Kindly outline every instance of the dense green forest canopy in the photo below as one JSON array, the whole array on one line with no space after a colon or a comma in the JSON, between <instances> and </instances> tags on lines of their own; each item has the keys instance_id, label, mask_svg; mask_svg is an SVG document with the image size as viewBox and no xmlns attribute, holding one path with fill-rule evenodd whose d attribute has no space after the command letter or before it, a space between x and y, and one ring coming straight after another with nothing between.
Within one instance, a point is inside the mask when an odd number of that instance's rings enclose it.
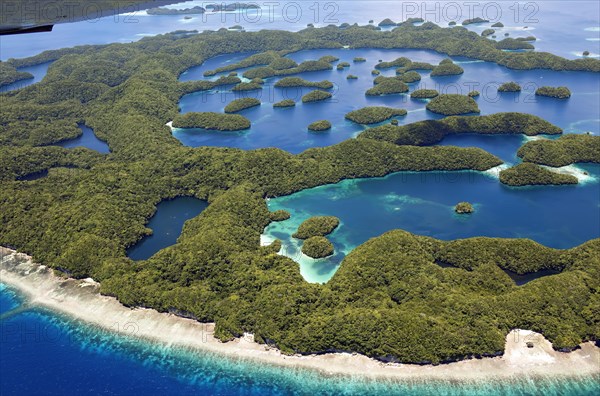
<instances>
[{"instance_id":1,"label":"dense green forest canopy","mask_svg":"<svg viewBox=\"0 0 600 396\"><path fill-rule=\"evenodd\" d=\"M237 76L220 77L217 81L178 82L178 75L214 56L229 53L275 51L271 59L253 61L278 73L276 67L286 67L280 53L311 48L373 47L388 48L421 48L486 60L517 69L540 68L599 71L599 61L592 59L569 60L545 53L505 53L488 40L459 26L448 30L428 23L418 26L403 24L388 32L359 27L310 29L295 33L277 31L181 33L146 38L134 43L83 47L42 53L36 57L6 62L16 67L54 61L42 83L0 95L0 244L32 254L35 260L75 277L92 277L101 282L101 291L128 306L142 306L216 322L216 336L226 341L247 332L255 333L256 340L279 347L288 354L346 350L386 360L409 362L438 362L502 352L506 333L513 328L526 328L543 333L558 348L572 348L584 340L599 340L600 239L569 250L554 250L527 240L477 238L447 242L394 230L367 242L347 256L332 279L325 285L305 283L295 262L274 253L282 244L260 247L260 235L272 219L282 218L269 212L264 199L350 178L383 176L396 171L463 170L487 170L503 162L482 149L445 146L423 147L400 145L386 139L351 139L330 147L310 149L298 155L272 148L249 151L212 147L184 148L165 124L178 116L178 100L183 95L241 81ZM194 196L210 203L200 216L187 221L177 243L138 263L127 258L125 250L150 232L145 226L160 201L178 196ZM83 122L111 146L111 153L104 156L87 149L66 149L47 145L71 137L78 122ZM561 272L517 287L504 270L525 273L549 268ZM21 176L48 170L47 176L31 181L20 181ZM21 134L19 123L33 126L36 132ZM46 127L62 120L68 128ZM459 118L454 118L457 130L464 130ZM319 60L304 67L323 67ZM442 269L440 262L454 267Z\"/></svg>"},{"instance_id":2,"label":"dense green forest canopy","mask_svg":"<svg viewBox=\"0 0 600 396\"><path fill-rule=\"evenodd\" d=\"M561 136L559 139L553 140L545 139L528 142L519 149L517 154L523 161L556 167L566 166L575 163L600 163L600 136L584 134L578 135L573 134Z\"/></svg>"},{"instance_id":3,"label":"dense green forest canopy","mask_svg":"<svg viewBox=\"0 0 600 396\"><path fill-rule=\"evenodd\" d=\"M438 143L447 135L452 134L466 133L489 134L524 134L530 136L542 134L562 134L562 129L534 115L520 113L508 112L481 116L458 116L446 117L440 120L426 120L402 126L386 125L370 128L361 133L358 137L385 141L400 145L430 145Z\"/></svg>"},{"instance_id":4,"label":"dense green forest canopy","mask_svg":"<svg viewBox=\"0 0 600 396\"><path fill-rule=\"evenodd\" d=\"M578 179L574 176L555 172L533 163L525 162L501 171L499 176L502 183L507 185L514 186L545 185L553 185L576 184L578 183Z\"/></svg>"},{"instance_id":5,"label":"dense green forest canopy","mask_svg":"<svg viewBox=\"0 0 600 396\"><path fill-rule=\"evenodd\" d=\"M466 95L454 94L442 94L435 97L426 105L426 109L435 113L449 116L473 113L479 113L480 111L478 105L472 97Z\"/></svg>"},{"instance_id":6,"label":"dense green forest canopy","mask_svg":"<svg viewBox=\"0 0 600 396\"><path fill-rule=\"evenodd\" d=\"M241 115L233 114L224 114L212 112L192 112L181 115L178 115L174 118L172 126L175 128L202 128L211 130L234 131L244 130L250 128L251 124L249 120Z\"/></svg>"},{"instance_id":7,"label":"dense green forest canopy","mask_svg":"<svg viewBox=\"0 0 600 396\"><path fill-rule=\"evenodd\" d=\"M370 106L355 110L346 114L344 118L360 124L373 124L381 122L397 116L405 116L408 112L404 109L382 106Z\"/></svg>"}]
</instances>

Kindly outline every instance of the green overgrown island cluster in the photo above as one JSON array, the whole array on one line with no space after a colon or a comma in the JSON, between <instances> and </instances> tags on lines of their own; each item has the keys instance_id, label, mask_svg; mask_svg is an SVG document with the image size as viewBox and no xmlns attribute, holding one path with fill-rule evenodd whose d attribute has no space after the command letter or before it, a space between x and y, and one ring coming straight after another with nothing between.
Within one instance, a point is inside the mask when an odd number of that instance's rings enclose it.
<instances>
[{"instance_id":1,"label":"green overgrown island cluster","mask_svg":"<svg viewBox=\"0 0 600 396\"><path fill-rule=\"evenodd\" d=\"M141 306L215 323L215 336L226 341L250 331L258 342L278 347L285 353L354 352L389 361L435 363L502 353L506 334L513 328L526 328L543 333L557 349L572 349L582 341L599 339L600 240L592 240L570 250L555 250L526 239L475 238L453 241L443 241L395 230L370 240L349 254L331 280L325 285L305 283L295 262L277 254L281 243L260 247L260 235L272 218L264 199L350 178L383 176L396 171L461 170L487 170L503 162L481 149L444 146L421 147L362 137L327 147L310 149L296 156L275 148L247 151L229 148L182 146L165 124L178 116L178 102L181 95L214 88L215 81L178 82L178 75L214 56L229 53L265 51L287 52L313 48L419 48L494 62L512 68L599 71L599 62L592 58L569 60L546 53L500 51L493 42L461 27L445 29L427 22L420 26L404 24L386 32L363 27L307 29L296 33L278 31L185 33L160 35L130 43L48 51L34 57L6 62L16 68L55 60L43 82L2 95L0 134L0 244L31 254L36 261L78 278L92 277L101 283L101 292L131 307ZM179 196L193 196L210 202L202 214L186 222L177 244L162 250L146 261L134 262L126 257L125 250L151 231L145 226L160 201ZM82 147L73 150L48 145L71 137L78 122L83 122L111 147L107 156ZM517 287L504 270L523 274L549 268L561 272ZM564 155L564 149L584 150L564 137L553 147L561 161L577 159L578 155ZM47 176L34 181L17 181L19 177L49 169Z\"/></svg>"}]
</instances>

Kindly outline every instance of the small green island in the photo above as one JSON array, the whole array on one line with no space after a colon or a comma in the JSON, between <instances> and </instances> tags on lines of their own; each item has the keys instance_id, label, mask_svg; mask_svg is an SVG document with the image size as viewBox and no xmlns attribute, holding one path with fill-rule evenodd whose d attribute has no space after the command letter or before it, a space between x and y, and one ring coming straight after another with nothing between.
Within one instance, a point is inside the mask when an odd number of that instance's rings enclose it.
<instances>
[{"instance_id":1,"label":"small green island","mask_svg":"<svg viewBox=\"0 0 600 396\"><path fill-rule=\"evenodd\" d=\"M497 22L493 24L490 26L493 28L500 28L504 27L504 24L501 22Z\"/></svg>"},{"instance_id":2,"label":"small green island","mask_svg":"<svg viewBox=\"0 0 600 396\"><path fill-rule=\"evenodd\" d=\"M308 130L314 132L321 132L329 130L332 128L332 123L327 120L320 120L310 124L308 127Z\"/></svg>"},{"instance_id":3,"label":"small green island","mask_svg":"<svg viewBox=\"0 0 600 396\"><path fill-rule=\"evenodd\" d=\"M489 20L481 18L482 17L474 17L476 18L467 19L462 22L463 27L464 26L472 24L486 23L490 21Z\"/></svg>"},{"instance_id":4,"label":"small green island","mask_svg":"<svg viewBox=\"0 0 600 396\"><path fill-rule=\"evenodd\" d=\"M470 133L494 135L492 134L523 134L529 136L544 134L556 135L562 133L562 129L534 115L508 112L481 116L452 116L439 120L425 120L401 126L385 125L367 129L359 135L357 139L371 139L385 141L399 145L415 145L420 146L437 144L443 140L445 136L453 134Z\"/></svg>"},{"instance_id":5,"label":"small green island","mask_svg":"<svg viewBox=\"0 0 600 396\"><path fill-rule=\"evenodd\" d=\"M547 185L560 185L577 184L578 180L575 176L552 171L541 166L533 163L524 162L510 168L502 170L499 175L500 182L506 185L513 186Z\"/></svg>"},{"instance_id":6,"label":"small green island","mask_svg":"<svg viewBox=\"0 0 600 396\"><path fill-rule=\"evenodd\" d=\"M365 94L368 96L377 96L397 94L405 93L409 91L409 87L400 79L396 77L386 77L380 76L373 82L377 85L367 90Z\"/></svg>"},{"instance_id":7,"label":"small green island","mask_svg":"<svg viewBox=\"0 0 600 396\"><path fill-rule=\"evenodd\" d=\"M545 139L541 140L530 141L524 144L517 152L517 156L524 161L554 167L560 167L570 165L576 163L600 163L600 136L584 134L568 134L560 137L554 140Z\"/></svg>"},{"instance_id":8,"label":"small green island","mask_svg":"<svg viewBox=\"0 0 600 396\"><path fill-rule=\"evenodd\" d=\"M375 68L378 69L397 68L410 66L409 65L413 62L408 58L404 57L400 57L392 61L382 61L375 65Z\"/></svg>"},{"instance_id":9,"label":"small green island","mask_svg":"<svg viewBox=\"0 0 600 396\"><path fill-rule=\"evenodd\" d=\"M474 209L471 203L467 202L461 202L456 205L455 205L454 209L457 214L470 214L474 212Z\"/></svg>"},{"instance_id":10,"label":"small green island","mask_svg":"<svg viewBox=\"0 0 600 396\"><path fill-rule=\"evenodd\" d=\"M470 96L455 94L442 94L432 99L426 106L426 109L434 113L445 115L458 115L474 113L479 113L480 111L476 102Z\"/></svg>"},{"instance_id":11,"label":"small green island","mask_svg":"<svg viewBox=\"0 0 600 396\"><path fill-rule=\"evenodd\" d=\"M303 103L308 103L324 101L332 98L333 95L331 93L320 90L314 90L304 95L301 99Z\"/></svg>"},{"instance_id":12,"label":"small green island","mask_svg":"<svg viewBox=\"0 0 600 396\"><path fill-rule=\"evenodd\" d=\"M493 35L495 32L495 30L493 29L486 29L482 31L481 36L485 37Z\"/></svg>"},{"instance_id":13,"label":"small green island","mask_svg":"<svg viewBox=\"0 0 600 396\"><path fill-rule=\"evenodd\" d=\"M273 107L276 108L285 108L294 107L296 106L296 102L293 100L289 99L285 99L285 100L280 101L273 104Z\"/></svg>"},{"instance_id":14,"label":"small green island","mask_svg":"<svg viewBox=\"0 0 600 396\"><path fill-rule=\"evenodd\" d=\"M369 106L371 107L366 107L356 110L350 112L345 115L345 118L354 122L361 124L373 124L382 122L396 116L405 116L408 112L404 109L387 107L383 106Z\"/></svg>"},{"instance_id":15,"label":"small green island","mask_svg":"<svg viewBox=\"0 0 600 396\"><path fill-rule=\"evenodd\" d=\"M350 75L347 75L346 79L349 80L357 80L358 78L358 76L352 74L348 74Z\"/></svg>"},{"instance_id":16,"label":"small green island","mask_svg":"<svg viewBox=\"0 0 600 396\"><path fill-rule=\"evenodd\" d=\"M359 63L366 62L366 59L362 57L355 57L353 60L354 63Z\"/></svg>"},{"instance_id":17,"label":"small green island","mask_svg":"<svg viewBox=\"0 0 600 396\"><path fill-rule=\"evenodd\" d=\"M464 69L458 65L454 64L451 59L444 59L436 66L432 70L430 75L434 77L441 76L446 76L459 75L464 73Z\"/></svg>"},{"instance_id":18,"label":"small green island","mask_svg":"<svg viewBox=\"0 0 600 396\"><path fill-rule=\"evenodd\" d=\"M439 91L432 89L419 89L412 92L411 93L411 98L418 99L428 99L433 98L439 95Z\"/></svg>"},{"instance_id":19,"label":"small green island","mask_svg":"<svg viewBox=\"0 0 600 396\"><path fill-rule=\"evenodd\" d=\"M327 257L333 255L334 251L334 247L332 243L325 237L321 236L314 236L307 239L303 242L302 249L302 253L314 259L318 259Z\"/></svg>"},{"instance_id":20,"label":"small green island","mask_svg":"<svg viewBox=\"0 0 600 396\"><path fill-rule=\"evenodd\" d=\"M287 220L291 218L291 214L288 211L284 210L276 210L278 211L271 212L270 215L270 220L274 222L279 222Z\"/></svg>"},{"instance_id":21,"label":"small green island","mask_svg":"<svg viewBox=\"0 0 600 396\"><path fill-rule=\"evenodd\" d=\"M381 27L386 27L395 26L398 24L389 18L387 18L379 22L378 26Z\"/></svg>"},{"instance_id":22,"label":"small green island","mask_svg":"<svg viewBox=\"0 0 600 396\"><path fill-rule=\"evenodd\" d=\"M340 224L340 222L338 218L334 216L316 216L308 219L301 223L297 231L293 235L294 238L301 239L306 239L317 236L326 236L332 233Z\"/></svg>"},{"instance_id":23,"label":"small green island","mask_svg":"<svg viewBox=\"0 0 600 396\"><path fill-rule=\"evenodd\" d=\"M281 88L300 87L305 87L325 89L329 89L333 88L334 84L328 80L324 80L319 82L314 82L303 79L299 77L286 77L279 80L275 83L275 87Z\"/></svg>"},{"instance_id":24,"label":"small green island","mask_svg":"<svg viewBox=\"0 0 600 396\"><path fill-rule=\"evenodd\" d=\"M568 87L563 86L559 87L542 86L542 87L536 89L535 94L537 96L542 96L560 99L567 99L571 97L571 92Z\"/></svg>"},{"instance_id":25,"label":"small green island","mask_svg":"<svg viewBox=\"0 0 600 396\"><path fill-rule=\"evenodd\" d=\"M189 112L191 113L182 114L175 117L172 124L174 128L201 128L210 130L229 131L237 131L249 129L251 125L249 120L241 115L233 114L226 114L211 112Z\"/></svg>"},{"instance_id":26,"label":"small green island","mask_svg":"<svg viewBox=\"0 0 600 396\"><path fill-rule=\"evenodd\" d=\"M521 87L518 83L514 82L508 82L501 84L498 88L497 92L519 92L521 91Z\"/></svg>"},{"instance_id":27,"label":"small green island","mask_svg":"<svg viewBox=\"0 0 600 396\"><path fill-rule=\"evenodd\" d=\"M247 109L261 105L260 99L252 98L239 98L241 99L236 99L229 103L224 109L225 113L235 113Z\"/></svg>"}]
</instances>

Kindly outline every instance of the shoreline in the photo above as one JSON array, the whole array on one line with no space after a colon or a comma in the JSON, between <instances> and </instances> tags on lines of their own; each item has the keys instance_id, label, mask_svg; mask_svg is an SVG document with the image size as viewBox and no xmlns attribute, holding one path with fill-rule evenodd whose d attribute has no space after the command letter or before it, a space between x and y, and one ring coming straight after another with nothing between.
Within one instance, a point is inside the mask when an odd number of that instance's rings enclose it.
<instances>
[{"instance_id":1,"label":"shoreline","mask_svg":"<svg viewBox=\"0 0 600 396\"><path fill-rule=\"evenodd\" d=\"M542 335L526 330L513 330L507 335L504 355L500 357L488 357L438 365L426 365L385 363L354 353L330 353L314 355L285 355L276 349L254 342L251 333L230 342L224 343L214 338L214 323L203 323L150 309L140 308L131 309L121 305L115 298L99 295L99 284L91 279L80 280L66 279L56 276L50 268L32 262L31 257L0 246L0 282L17 289L24 294L30 306L42 306L88 323L119 334L171 345L190 347L196 350L216 353L232 358L241 358L283 367L309 369L328 375L348 375L369 378L381 378L403 380L450 380L467 381L538 376L571 377L600 374L600 350L589 341L576 350L568 353L554 351L550 343ZM534 348L527 348L526 341L533 342ZM119 324L115 330L115 323Z\"/></svg>"}]
</instances>

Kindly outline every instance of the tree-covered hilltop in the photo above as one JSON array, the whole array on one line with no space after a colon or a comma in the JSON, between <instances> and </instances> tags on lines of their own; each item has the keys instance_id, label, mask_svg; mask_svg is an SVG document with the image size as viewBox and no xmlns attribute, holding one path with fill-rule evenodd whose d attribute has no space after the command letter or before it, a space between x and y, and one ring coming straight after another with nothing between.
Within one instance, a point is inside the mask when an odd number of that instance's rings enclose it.
<instances>
[{"instance_id":1,"label":"tree-covered hilltop","mask_svg":"<svg viewBox=\"0 0 600 396\"><path fill-rule=\"evenodd\" d=\"M295 107L296 104L294 100L289 99L285 99L285 100L280 101L273 104L273 107L276 108L284 108Z\"/></svg>"},{"instance_id":2,"label":"tree-covered hilltop","mask_svg":"<svg viewBox=\"0 0 600 396\"><path fill-rule=\"evenodd\" d=\"M426 106L426 109L435 113L449 116L473 113L479 113L480 111L478 106L472 97L464 95L454 94L441 94L432 99Z\"/></svg>"},{"instance_id":3,"label":"tree-covered hilltop","mask_svg":"<svg viewBox=\"0 0 600 396\"><path fill-rule=\"evenodd\" d=\"M405 93L409 91L409 87L400 79L396 77L387 77L379 76L374 80L375 86L371 88L366 91L365 95L370 96L378 96L385 95L398 94Z\"/></svg>"},{"instance_id":4,"label":"tree-covered hilltop","mask_svg":"<svg viewBox=\"0 0 600 396\"><path fill-rule=\"evenodd\" d=\"M333 95L331 93L319 90L314 90L304 95L301 99L303 103L307 103L323 101L330 99Z\"/></svg>"},{"instance_id":5,"label":"tree-covered hilltop","mask_svg":"<svg viewBox=\"0 0 600 396\"><path fill-rule=\"evenodd\" d=\"M519 92L521 91L521 87L518 83L514 82L508 82L501 84L498 88L498 92Z\"/></svg>"},{"instance_id":6,"label":"tree-covered hilltop","mask_svg":"<svg viewBox=\"0 0 600 396\"><path fill-rule=\"evenodd\" d=\"M31 79L35 77L31 73L18 71L14 66L8 63L0 61L0 87L6 86L15 82L27 79Z\"/></svg>"},{"instance_id":7,"label":"tree-covered hilltop","mask_svg":"<svg viewBox=\"0 0 600 396\"><path fill-rule=\"evenodd\" d=\"M543 86L535 90L535 96L543 96L561 99L566 99L570 97L571 93L568 87L557 87Z\"/></svg>"},{"instance_id":8,"label":"tree-covered hilltop","mask_svg":"<svg viewBox=\"0 0 600 396\"><path fill-rule=\"evenodd\" d=\"M474 212L474 209L472 204L468 202L459 202L459 203L455 205L454 209L457 214L470 214Z\"/></svg>"},{"instance_id":9,"label":"tree-covered hilltop","mask_svg":"<svg viewBox=\"0 0 600 396\"><path fill-rule=\"evenodd\" d=\"M464 69L458 65L454 64L451 59L445 59L440 62L440 64L434 67L429 75L436 77L437 76L444 76L459 75L464 73Z\"/></svg>"},{"instance_id":10,"label":"tree-covered hilltop","mask_svg":"<svg viewBox=\"0 0 600 396\"><path fill-rule=\"evenodd\" d=\"M226 105L224 109L225 113L235 113L243 110L261 105L260 100L255 98L239 98L241 99L236 99L232 101L227 105Z\"/></svg>"},{"instance_id":11,"label":"tree-covered hilltop","mask_svg":"<svg viewBox=\"0 0 600 396\"><path fill-rule=\"evenodd\" d=\"M444 242L396 230L368 241L346 257L335 276L325 285L305 283L295 262L274 253L278 245L260 247L260 236L271 217L265 199L351 178L384 176L397 171L486 170L503 163L500 159L478 148L400 146L372 139L350 139L334 146L310 149L298 155L272 148L248 151L230 148L182 146L165 124L177 116L180 96L214 87L214 81L178 82L178 75L214 56L230 53L351 47L426 48L522 68L583 69L596 70L598 62L591 58L573 61L542 53L503 53L475 33L460 28L444 29L426 22L420 26L402 25L387 33L361 27L309 29L296 33L277 31L243 32L218 31L195 34L165 34L130 43L52 51L28 59L8 61L13 67L55 60L43 81L26 88L1 95L0 118L0 244L31 254L34 260L78 278L92 277L101 283L101 291L127 305L147 307L216 323L216 336L225 341L249 331L260 341L275 346L287 353L306 353L343 350L388 360L408 362L437 362L501 352L509 329L528 328L543 333L558 348L572 348L584 340L600 339L597 291L600 287L600 241L594 240L571 250L553 250L526 240L484 239ZM134 262L126 257L126 250L150 232L145 227L160 201L179 196L193 196L210 202L201 215L187 221L177 244L162 250L146 261ZM34 146L59 138L56 131L43 129L59 120L85 123L111 147L111 155L102 155L86 149ZM517 287L502 269L526 273L548 268L562 272ZM19 122L40 122L34 140L13 133ZM47 176L34 181L18 181L18 177L50 169ZM440 268L436 262L450 263L458 268Z\"/></svg>"},{"instance_id":12,"label":"tree-covered hilltop","mask_svg":"<svg viewBox=\"0 0 600 396\"><path fill-rule=\"evenodd\" d=\"M326 131L331 129L332 125L330 121L326 120L320 120L312 123L308 125L308 129L309 131L318 132Z\"/></svg>"},{"instance_id":13,"label":"tree-covered hilltop","mask_svg":"<svg viewBox=\"0 0 600 396\"><path fill-rule=\"evenodd\" d=\"M372 139L384 141L400 145L430 145L440 143L446 135L464 133L491 134L524 134L530 136L541 134L562 134L562 129L534 115L519 113L497 113L483 116L457 116L447 117L440 120L427 120L401 126L385 125L367 129L358 136L359 139Z\"/></svg>"},{"instance_id":14,"label":"tree-covered hilltop","mask_svg":"<svg viewBox=\"0 0 600 396\"><path fill-rule=\"evenodd\" d=\"M553 185L576 184L578 183L578 179L574 176L560 173L546 169L539 165L525 162L501 171L499 177L501 183L512 186L545 185Z\"/></svg>"},{"instance_id":15,"label":"tree-covered hilltop","mask_svg":"<svg viewBox=\"0 0 600 396\"><path fill-rule=\"evenodd\" d=\"M315 236L307 239L304 242L301 249L304 254L312 258L317 259L324 258L333 255L334 251L334 247L332 243L326 238L321 236Z\"/></svg>"},{"instance_id":16,"label":"tree-covered hilltop","mask_svg":"<svg viewBox=\"0 0 600 396\"><path fill-rule=\"evenodd\" d=\"M345 118L354 122L361 124L373 124L381 122L396 116L405 116L408 112L404 109L387 107L383 106L369 106L346 113Z\"/></svg>"},{"instance_id":17,"label":"tree-covered hilltop","mask_svg":"<svg viewBox=\"0 0 600 396\"><path fill-rule=\"evenodd\" d=\"M400 57L392 61L384 62L380 62L374 66L377 69L396 68L405 67L409 66L412 62L409 58L405 57Z\"/></svg>"},{"instance_id":18,"label":"tree-covered hilltop","mask_svg":"<svg viewBox=\"0 0 600 396\"><path fill-rule=\"evenodd\" d=\"M432 89L419 89L412 92L411 93L411 98L420 99L433 98L439 95L439 91Z\"/></svg>"},{"instance_id":19,"label":"tree-covered hilltop","mask_svg":"<svg viewBox=\"0 0 600 396\"><path fill-rule=\"evenodd\" d=\"M293 235L294 238L303 239L307 239L316 236L325 236L331 233L339 226L340 222L338 218L334 216L316 216L308 219L301 224L298 229Z\"/></svg>"},{"instance_id":20,"label":"tree-covered hilltop","mask_svg":"<svg viewBox=\"0 0 600 396\"><path fill-rule=\"evenodd\" d=\"M330 89L334 86L332 82L325 80L318 82L314 82L303 79L299 77L284 77L275 83L275 87L285 88L294 87L307 87L325 89Z\"/></svg>"},{"instance_id":21,"label":"tree-covered hilltop","mask_svg":"<svg viewBox=\"0 0 600 396\"><path fill-rule=\"evenodd\" d=\"M561 137L555 140L546 139L527 142L518 150L517 154L523 161L528 162L555 167L560 167L576 163L600 163L600 136L596 136L585 134L580 135L572 134L561 136Z\"/></svg>"},{"instance_id":22,"label":"tree-covered hilltop","mask_svg":"<svg viewBox=\"0 0 600 396\"><path fill-rule=\"evenodd\" d=\"M502 40L495 43L495 48L502 50L533 50L535 47L528 42L516 39L510 38L506 38Z\"/></svg>"},{"instance_id":23,"label":"tree-covered hilltop","mask_svg":"<svg viewBox=\"0 0 600 396\"><path fill-rule=\"evenodd\" d=\"M289 219L290 217L291 219L291 214L288 212L284 210L278 210L270 213L270 220L276 222L284 221Z\"/></svg>"},{"instance_id":24,"label":"tree-covered hilltop","mask_svg":"<svg viewBox=\"0 0 600 396\"><path fill-rule=\"evenodd\" d=\"M172 125L176 128L200 128L212 130L229 131L235 131L244 130L250 128L251 124L249 120L241 115L233 114L224 114L212 112L189 112L191 113L181 114L175 117Z\"/></svg>"},{"instance_id":25,"label":"tree-covered hilltop","mask_svg":"<svg viewBox=\"0 0 600 396\"><path fill-rule=\"evenodd\" d=\"M260 67L248 70L243 73L243 77L251 79L256 78L266 78L278 76L283 76L307 72L333 70L333 68L329 61L322 60L304 61L295 67L282 69L275 69L269 66Z\"/></svg>"}]
</instances>

